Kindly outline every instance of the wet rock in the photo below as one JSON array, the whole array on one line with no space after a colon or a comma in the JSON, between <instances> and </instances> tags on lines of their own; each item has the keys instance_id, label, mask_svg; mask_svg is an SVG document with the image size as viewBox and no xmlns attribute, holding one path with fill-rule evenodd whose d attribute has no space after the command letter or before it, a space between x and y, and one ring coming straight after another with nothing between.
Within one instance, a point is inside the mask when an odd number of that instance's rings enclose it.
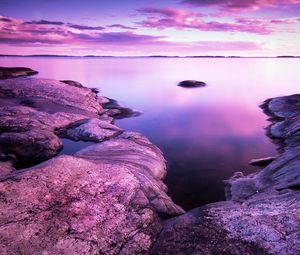
<instances>
[{"instance_id":1,"label":"wet rock","mask_svg":"<svg viewBox=\"0 0 300 255\"><path fill-rule=\"evenodd\" d=\"M82 84L76 81L70 80L63 80L59 81L75 87L82 88L84 87Z\"/></svg>"},{"instance_id":2,"label":"wet rock","mask_svg":"<svg viewBox=\"0 0 300 255\"><path fill-rule=\"evenodd\" d=\"M38 72L32 69L24 67L0 67L0 79L4 79L13 78L24 76L29 76L33 75L38 74Z\"/></svg>"},{"instance_id":3,"label":"wet rock","mask_svg":"<svg viewBox=\"0 0 300 255\"><path fill-rule=\"evenodd\" d=\"M70 86L64 83L53 80L45 79L23 78L10 79L0 80L0 150L7 154L13 154L16 158L17 165L32 165L57 155L62 148L62 144L57 136L58 130L62 129L81 120L89 118L95 118L104 111L97 101L95 94L87 88Z\"/></svg>"},{"instance_id":4,"label":"wet rock","mask_svg":"<svg viewBox=\"0 0 300 255\"><path fill-rule=\"evenodd\" d=\"M66 131L62 134L59 136L75 140L89 141L100 142L116 136L122 133L122 129L121 129L114 125L107 122L99 119L93 118L94 119L89 119L80 121L75 123L68 127Z\"/></svg>"},{"instance_id":5,"label":"wet rock","mask_svg":"<svg viewBox=\"0 0 300 255\"><path fill-rule=\"evenodd\" d=\"M137 117L141 115L141 113L133 110L133 109L121 107L120 108L116 108L107 110L106 113L109 116L114 118L115 119L121 119L126 118Z\"/></svg>"},{"instance_id":6,"label":"wet rock","mask_svg":"<svg viewBox=\"0 0 300 255\"><path fill-rule=\"evenodd\" d=\"M91 88L91 91L95 93L96 94L100 93L100 90L97 88Z\"/></svg>"},{"instance_id":7,"label":"wet rock","mask_svg":"<svg viewBox=\"0 0 300 255\"><path fill-rule=\"evenodd\" d=\"M267 251L255 243L250 241L245 241L237 237L232 237L228 231L222 227L217 219L211 216L209 211L206 207L202 207L190 211L184 215L165 221L163 228L157 240L149 253L151 255L181 255L192 254L190 255L206 254L213 255L218 254L239 255L243 254L254 255L268 255Z\"/></svg>"},{"instance_id":8,"label":"wet rock","mask_svg":"<svg viewBox=\"0 0 300 255\"><path fill-rule=\"evenodd\" d=\"M126 118L137 117L141 115L141 113L132 109L123 107L119 105L119 104L116 100L104 97L103 97L99 99L98 100L106 111L106 115L107 115L114 118L115 119L121 119Z\"/></svg>"},{"instance_id":9,"label":"wet rock","mask_svg":"<svg viewBox=\"0 0 300 255\"><path fill-rule=\"evenodd\" d=\"M62 148L62 144L59 138L49 130L32 129L24 132L9 132L0 134L0 147L5 154L12 154L21 162L25 165L29 165L37 163L53 157L58 154L59 150Z\"/></svg>"},{"instance_id":10,"label":"wet rock","mask_svg":"<svg viewBox=\"0 0 300 255\"><path fill-rule=\"evenodd\" d=\"M204 87L206 86L206 83L201 81L191 80L183 80L185 81L181 81L178 85L178 86L187 88L191 88Z\"/></svg>"},{"instance_id":11,"label":"wet rock","mask_svg":"<svg viewBox=\"0 0 300 255\"><path fill-rule=\"evenodd\" d=\"M275 157L265 157L267 158L254 159L249 162L249 165L261 167L265 167L275 160L277 158Z\"/></svg>"}]
</instances>

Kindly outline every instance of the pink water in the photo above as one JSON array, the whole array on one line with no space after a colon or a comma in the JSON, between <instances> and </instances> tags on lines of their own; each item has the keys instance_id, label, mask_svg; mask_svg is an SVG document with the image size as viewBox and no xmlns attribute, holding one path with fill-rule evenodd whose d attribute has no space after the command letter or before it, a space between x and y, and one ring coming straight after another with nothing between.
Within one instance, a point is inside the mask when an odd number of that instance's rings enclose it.
<instances>
[{"instance_id":1,"label":"pink water","mask_svg":"<svg viewBox=\"0 0 300 255\"><path fill-rule=\"evenodd\" d=\"M300 70L300 59L238 59L188 58L184 59L172 58L0 58L0 66L26 66L40 71L39 77L76 80L87 86L99 88L101 94L118 100L122 105L133 108L144 113L140 117L122 120L118 121L118 125L128 130L139 131L145 135L164 152L168 165L168 174L166 180L170 193L174 200L188 209L203 204L224 199L222 180L228 178L236 171L252 172L257 169L248 165L249 160L260 157L264 157L276 154L275 147L264 134L264 128L267 124L266 117L258 106L266 99L272 97L299 93ZM175 86L179 82L188 79L193 79L206 82L208 86L204 88L192 89L187 89Z\"/></svg>"}]
</instances>

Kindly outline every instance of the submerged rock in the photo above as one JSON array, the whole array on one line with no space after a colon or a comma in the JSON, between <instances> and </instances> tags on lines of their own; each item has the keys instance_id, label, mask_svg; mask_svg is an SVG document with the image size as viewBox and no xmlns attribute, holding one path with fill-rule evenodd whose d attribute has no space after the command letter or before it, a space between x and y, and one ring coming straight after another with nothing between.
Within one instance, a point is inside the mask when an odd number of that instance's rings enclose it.
<instances>
[{"instance_id":1,"label":"submerged rock","mask_svg":"<svg viewBox=\"0 0 300 255\"><path fill-rule=\"evenodd\" d=\"M117 101L116 100L105 97L102 97L102 98L98 100L106 111L106 114L109 116L114 118L115 119L121 119L126 118L137 117L141 115L142 113L139 112L129 108L121 107Z\"/></svg>"},{"instance_id":2,"label":"submerged rock","mask_svg":"<svg viewBox=\"0 0 300 255\"><path fill-rule=\"evenodd\" d=\"M99 142L103 141L116 136L122 133L124 131L118 127L103 120L102 120L94 118L92 119L82 120L73 124L71 124L73 125L66 128L68 129L59 136L67 138L74 140L90 141Z\"/></svg>"},{"instance_id":3,"label":"submerged rock","mask_svg":"<svg viewBox=\"0 0 300 255\"><path fill-rule=\"evenodd\" d=\"M38 72L32 69L24 67L0 67L0 79L4 79L13 78L24 76L29 76L38 74Z\"/></svg>"},{"instance_id":4,"label":"submerged rock","mask_svg":"<svg viewBox=\"0 0 300 255\"><path fill-rule=\"evenodd\" d=\"M206 86L206 83L201 81L191 80L183 80L185 81L181 81L178 85L178 86L188 88L204 87Z\"/></svg>"}]
</instances>

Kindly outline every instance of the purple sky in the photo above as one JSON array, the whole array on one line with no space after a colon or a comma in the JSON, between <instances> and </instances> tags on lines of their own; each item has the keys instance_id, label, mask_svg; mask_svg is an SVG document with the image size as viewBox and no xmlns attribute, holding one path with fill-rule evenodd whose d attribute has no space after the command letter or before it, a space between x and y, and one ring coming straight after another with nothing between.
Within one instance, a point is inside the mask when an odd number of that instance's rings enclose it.
<instances>
[{"instance_id":1,"label":"purple sky","mask_svg":"<svg viewBox=\"0 0 300 255\"><path fill-rule=\"evenodd\" d=\"M110 55L125 56L148 55L221 55L263 56L289 55L300 55L300 0L197 0L168 0L164 1L152 0L138 0L122 1L112 0L108 1L92 0L0 0L0 54L59 54L82 55Z\"/></svg>"}]
</instances>

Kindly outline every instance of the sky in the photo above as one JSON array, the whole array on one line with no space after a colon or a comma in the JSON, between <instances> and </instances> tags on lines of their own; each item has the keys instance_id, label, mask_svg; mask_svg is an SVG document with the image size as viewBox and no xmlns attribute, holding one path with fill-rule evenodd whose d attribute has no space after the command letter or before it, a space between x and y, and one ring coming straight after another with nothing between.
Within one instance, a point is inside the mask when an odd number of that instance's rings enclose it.
<instances>
[{"instance_id":1,"label":"sky","mask_svg":"<svg viewBox=\"0 0 300 255\"><path fill-rule=\"evenodd\" d=\"M162 1L154 0L67 0L0 0L0 54L18 54L22 55L41 54L73 55L78 56L86 55L123 56L167 55L172 56L217 55L234 56L259 56L300 55L300 0L166 0Z\"/></svg>"}]
</instances>

